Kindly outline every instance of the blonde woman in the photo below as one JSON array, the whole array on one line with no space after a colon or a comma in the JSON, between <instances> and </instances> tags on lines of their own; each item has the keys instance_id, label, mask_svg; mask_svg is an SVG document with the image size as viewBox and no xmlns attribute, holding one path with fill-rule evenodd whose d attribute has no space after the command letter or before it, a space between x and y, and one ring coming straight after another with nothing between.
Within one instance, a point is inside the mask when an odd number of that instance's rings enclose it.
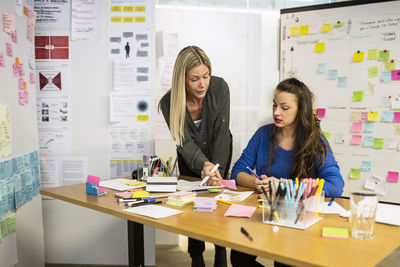
<instances>
[{"instance_id":1,"label":"blonde woman","mask_svg":"<svg viewBox=\"0 0 400 267\"><path fill-rule=\"evenodd\" d=\"M171 89L166 93L160 101L159 106L168 125L172 136L177 145L178 166L181 175L203 178L207 176L211 176L205 185L220 185L222 180L227 178L232 154L232 139L229 128L230 95L228 85L222 78L211 76L212 70L210 60L203 50L195 46L188 46L181 50L177 57L174 67L172 85ZM205 248L203 241L189 238L188 251L192 259L192 266L205 266L202 254ZM214 266L227 266L225 248L216 246ZM214 173L210 172L217 162L220 166Z\"/></svg>"}]
</instances>

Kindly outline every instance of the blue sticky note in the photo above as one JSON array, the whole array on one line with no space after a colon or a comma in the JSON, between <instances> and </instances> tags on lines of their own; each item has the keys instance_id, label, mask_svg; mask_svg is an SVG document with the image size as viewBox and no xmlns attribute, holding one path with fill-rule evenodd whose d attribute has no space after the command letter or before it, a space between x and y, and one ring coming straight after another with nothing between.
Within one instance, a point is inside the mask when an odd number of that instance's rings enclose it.
<instances>
[{"instance_id":1,"label":"blue sticky note","mask_svg":"<svg viewBox=\"0 0 400 267\"><path fill-rule=\"evenodd\" d=\"M375 122L364 122L363 125L364 132L369 133L370 133L374 132Z\"/></svg>"},{"instance_id":2,"label":"blue sticky note","mask_svg":"<svg viewBox=\"0 0 400 267\"><path fill-rule=\"evenodd\" d=\"M362 161L361 164L361 171L364 172L370 172L372 167L371 168L372 164L371 161Z\"/></svg>"},{"instance_id":3,"label":"blue sticky note","mask_svg":"<svg viewBox=\"0 0 400 267\"><path fill-rule=\"evenodd\" d=\"M374 143L374 137L370 136L364 136L363 141L363 147L373 147Z\"/></svg>"},{"instance_id":4,"label":"blue sticky note","mask_svg":"<svg viewBox=\"0 0 400 267\"><path fill-rule=\"evenodd\" d=\"M338 75L338 70L336 69L331 69L333 70L328 70L328 79L331 80L336 80ZM389 74L391 74L390 71Z\"/></svg>"},{"instance_id":5,"label":"blue sticky note","mask_svg":"<svg viewBox=\"0 0 400 267\"><path fill-rule=\"evenodd\" d=\"M347 77L337 77L337 87L346 87L347 85Z\"/></svg>"},{"instance_id":6,"label":"blue sticky note","mask_svg":"<svg viewBox=\"0 0 400 267\"><path fill-rule=\"evenodd\" d=\"M393 118L394 116L393 112L389 111L384 111L382 115L381 120L383 122L393 122Z\"/></svg>"},{"instance_id":7,"label":"blue sticky note","mask_svg":"<svg viewBox=\"0 0 400 267\"><path fill-rule=\"evenodd\" d=\"M327 68L327 64L325 63L321 63L319 64L318 64L317 68L317 72L320 73L325 73Z\"/></svg>"},{"instance_id":8,"label":"blue sticky note","mask_svg":"<svg viewBox=\"0 0 400 267\"><path fill-rule=\"evenodd\" d=\"M382 72L381 75L381 82L391 82L391 72L389 71L385 72Z\"/></svg>"}]
</instances>

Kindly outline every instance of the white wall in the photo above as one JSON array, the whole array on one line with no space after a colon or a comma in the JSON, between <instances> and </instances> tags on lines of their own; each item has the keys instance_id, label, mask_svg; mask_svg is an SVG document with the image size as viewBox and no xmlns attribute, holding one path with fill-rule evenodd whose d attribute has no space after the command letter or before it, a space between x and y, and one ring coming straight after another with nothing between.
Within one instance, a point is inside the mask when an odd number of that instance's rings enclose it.
<instances>
[{"instance_id":1,"label":"white wall","mask_svg":"<svg viewBox=\"0 0 400 267\"><path fill-rule=\"evenodd\" d=\"M11 42L10 36L1 30L0 35L0 52L4 53L5 57L5 68L0 68L0 79L1 83L0 98L0 104L5 104L9 105L10 110L12 153L10 158L1 158L0 160L5 160L31 152L38 149L38 134L36 116L36 94L34 85L29 84L29 70L27 56L27 51L28 42L25 37L26 35L26 15L20 17L16 16L16 28L18 32L18 44L12 43L13 49L13 57L7 57L5 52L5 42ZM15 266L19 267L40 266L44 266L44 248L43 231L42 208L41 197L38 195L17 210L16 217L16 237L18 262ZM24 68L25 74L24 78L27 83L27 90L29 94L29 103L23 106L18 104L18 78L12 77L12 65L15 61L15 57L19 57L20 63L24 63ZM9 249L15 250L15 235L13 234L0 241L0 260L11 256ZM0 14L15 14L15 0L2 0L0 3Z\"/></svg>"}]
</instances>

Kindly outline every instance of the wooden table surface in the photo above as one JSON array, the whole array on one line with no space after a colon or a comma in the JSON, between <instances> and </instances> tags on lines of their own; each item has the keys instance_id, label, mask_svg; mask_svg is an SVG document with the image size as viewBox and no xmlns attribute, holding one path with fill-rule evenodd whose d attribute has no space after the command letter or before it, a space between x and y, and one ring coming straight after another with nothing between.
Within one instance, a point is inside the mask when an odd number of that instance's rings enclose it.
<instances>
[{"instance_id":1,"label":"wooden table surface","mask_svg":"<svg viewBox=\"0 0 400 267\"><path fill-rule=\"evenodd\" d=\"M193 211L193 203L180 207L165 205L166 199L164 197L162 205L184 211L180 214L161 219L154 219L122 211L126 207L121 203L117 203L113 193L117 191L111 190L106 195L98 196L87 195L85 184L77 184L60 187L41 189L41 194L101 212L153 227L213 243L230 248L297 266L373 266L381 261L400 245L400 227L376 223L375 237L371 240L358 240L351 237L346 240L321 238L322 227L326 226L333 227L350 227L347 218L342 218L338 215L324 215L324 219L304 230L282 227L275 233L272 225L262 223L262 209L258 208L251 218L224 217L224 213L228 209L229 205L218 202L216 210L212 212L205 212ZM258 206L257 194L252 194L249 198L239 204ZM254 240L250 240L239 231L242 226L250 233ZM348 199L336 199L336 201L348 210ZM214 196L217 194L198 194L202 196ZM238 190L251 190L240 186Z\"/></svg>"}]
</instances>

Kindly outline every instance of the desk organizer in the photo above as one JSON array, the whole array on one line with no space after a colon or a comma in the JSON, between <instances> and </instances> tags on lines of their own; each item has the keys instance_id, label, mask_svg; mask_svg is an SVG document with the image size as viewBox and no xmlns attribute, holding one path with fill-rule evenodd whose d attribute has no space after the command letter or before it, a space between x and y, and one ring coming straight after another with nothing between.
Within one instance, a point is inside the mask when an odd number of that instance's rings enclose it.
<instances>
[{"instance_id":1,"label":"desk organizer","mask_svg":"<svg viewBox=\"0 0 400 267\"><path fill-rule=\"evenodd\" d=\"M263 223L281 226L294 228L301 229L305 229L319 221L323 218L323 207L320 203L324 203L324 192L322 192L318 195L311 196L306 199L298 201L290 200L289 201L285 198L280 198L273 201L262 200L263 206L263 215L262 217Z\"/></svg>"}]
</instances>

